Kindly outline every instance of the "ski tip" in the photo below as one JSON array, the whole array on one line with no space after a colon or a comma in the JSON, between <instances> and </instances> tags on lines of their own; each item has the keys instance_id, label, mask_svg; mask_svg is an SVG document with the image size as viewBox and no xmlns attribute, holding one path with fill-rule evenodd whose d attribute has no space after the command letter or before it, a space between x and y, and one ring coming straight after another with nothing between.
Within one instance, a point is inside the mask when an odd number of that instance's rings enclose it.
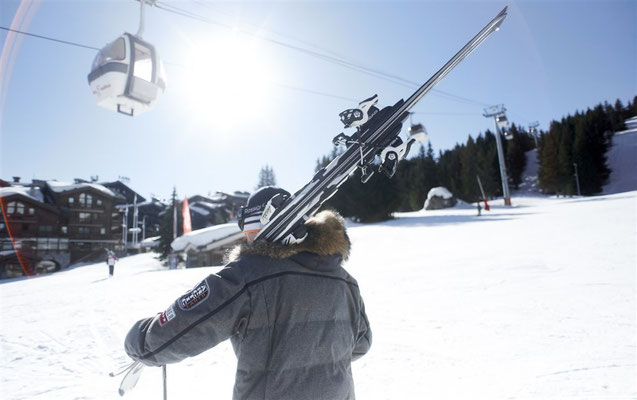
<instances>
[{"instance_id":1,"label":"ski tip","mask_svg":"<svg viewBox=\"0 0 637 400\"><path fill-rule=\"evenodd\" d=\"M508 6L505 6L502 10L494 19L496 21L497 21L495 25L493 27L494 30L499 30L500 26L508 14L507 15Z\"/></svg>"},{"instance_id":2,"label":"ski tip","mask_svg":"<svg viewBox=\"0 0 637 400\"><path fill-rule=\"evenodd\" d=\"M124 390L120 388L119 391L118 390L120 396L124 396L125 395L125 391Z\"/></svg>"}]
</instances>

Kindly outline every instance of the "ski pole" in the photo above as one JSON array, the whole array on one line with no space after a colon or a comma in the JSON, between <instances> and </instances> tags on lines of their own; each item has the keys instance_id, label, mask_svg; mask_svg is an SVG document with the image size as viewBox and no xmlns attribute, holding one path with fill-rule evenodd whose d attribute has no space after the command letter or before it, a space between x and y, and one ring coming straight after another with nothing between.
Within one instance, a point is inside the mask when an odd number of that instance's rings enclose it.
<instances>
[{"instance_id":1,"label":"ski pole","mask_svg":"<svg viewBox=\"0 0 637 400\"><path fill-rule=\"evenodd\" d=\"M167 400L167 378L166 365L163 365L162 367L163 385L163 399L166 400Z\"/></svg>"}]
</instances>

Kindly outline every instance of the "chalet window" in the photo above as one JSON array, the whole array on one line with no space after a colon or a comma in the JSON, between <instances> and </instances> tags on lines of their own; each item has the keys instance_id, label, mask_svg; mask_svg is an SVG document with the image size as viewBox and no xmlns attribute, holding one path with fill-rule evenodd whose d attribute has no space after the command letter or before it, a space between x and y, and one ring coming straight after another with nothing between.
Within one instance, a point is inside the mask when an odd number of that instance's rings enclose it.
<instances>
[{"instance_id":1,"label":"chalet window","mask_svg":"<svg viewBox=\"0 0 637 400\"><path fill-rule=\"evenodd\" d=\"M13 214L15 213L16 203L14 202L9 202L7 206L7 213L9 214Z\"/></svg>"},{"instance_id":2,"label":"chalet window","mask_svg":"<svg viewBox=\"0 0 637 400\"><path fill-rule=\"evenodd\" d=\"M62 226L61 229L61 233L66 234L68 233L68 227L66 226Z\"/></svg>"},{"instance_id":3,"label":"chalet window","mask_svg":"<svg viewBox=\"0 0 637 400\"><path fill-rule=\"evenodd\" d=\"M81 207L84 207L86 204L86 195L87 194L83 193L79 195L79 203Z\"/></svg>"},{"instance_id":4,"label":"chalet window","mask_svg":"<svg viewBox=\"0 0 637 400\"><path fill-rule=\"evenodd\" d=\"M34 215L35 211L34 208L29 208L29 215Z\"/></svg>"},{"instance_id":5,"label":"chalet window","mask_svg":"<svg viewBox=\"0 0 637 400\"><path fill-rule=\"evenodd\" d=\"M53 231L53 226L49 225L40 225L39 228L39 232L45 234L51 234Z\"/></svg>"},{"instance_id":6,"label":"chalet window","mask_svg":"<svg viewBox=\"0 0 637 400\"><path fill-rule=\"evenodd\" d=\"M74 205L74 197L69 197L68 200L69 207L70 206Z\"/></svg>"},{"instance_id":7,"label":"chalet window","mask_svg":"<svg viewBox=\"0 0 637 400\"><path fill-rule=\"evenodd\" d=\"M86 207L87 207L91 208L93 203L93 199L92 195L88 194L86 196Z\"/></svg>"},{"instance_id":8,"label":"chalet window","mask_svg":"<svg viewBox=\"0 0 637 400\"><path fill-rule=\"evenodd\" d=\"M100 214L96 213L93 213L93 220L97 222L98 221L99 221Z\"/></svg>"},{"instance_id":9,"label":"chalet window","mask_svg":"<svg viewBox=\"0 0 637 400\"><path fill-rule=\"evenodd\" d=\"M29 224L23 224L22 227L22 231L25 232L29 231Z\"/></svg>"},{"instance_id":10,"label":"chalet window","mask_svg":"<svg viewBox=\"0 0 637 400\"><path fill-rule=\"evenodd\" d=\"M96 205L98 206L102 206L102 204L103 204L101 199L96 199Z\"/></svg>"},{"instance_id":11,"label":"chalet window","mask_svg":"<svg viewBox=\"0 0 637 400\"><path fill-rule=\"evenodd\" d=\"M78 233L84 235L89 235L91 232L89 227L78 227Z\"/></svg>"},{"instance_id":12,"label":"chalet window","mask_svg":"<svg viewBox=\"0 0 637 400\"><path fill-rule=\"evenodd\" d=\"M0 231L4 230L5 226L5 225L4 223L0 223Z\"/></svg>"},{"instance_id":13,"label":"chalet window","mask_svg":"<svg viewBox=\"0 0 637 400\"><path fill-rule=\"evenodd\" d=\"M82 222L89 222L91 217L91 213L81 212L77 214L79 215L79 221Z\"/></svg>"},{"instance_id":14,"label":"chalet window","mask_svg":"<svg viewBox=\"0 0 637 400\"><path fill-rule=\"evenodd\" d=\"M23 215L25 210L24 204L20 202L17 202L17 208L16 206L17 214Z\"/></svg>"},{"instance_id":15,"label":"chalet window","mask_svg":"<svg viewBox=\"0 0 637 400\"><path fill-rule=\"evenodd\" d=\"M105 228L101 228L100 230L100 234L103 235L105 235L106 231L106 230Z\"/></svg>"}]
</instances>

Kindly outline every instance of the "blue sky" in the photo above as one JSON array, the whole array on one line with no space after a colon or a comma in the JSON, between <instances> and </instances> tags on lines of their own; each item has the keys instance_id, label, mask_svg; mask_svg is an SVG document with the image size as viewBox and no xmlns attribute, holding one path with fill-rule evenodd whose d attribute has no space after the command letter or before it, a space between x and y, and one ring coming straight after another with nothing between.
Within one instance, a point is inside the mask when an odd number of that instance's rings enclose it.
<instances>
[{"instance_id":1,"label":"blue sky","mask_svg":"<svg viewBox=\"0 0 637 400\"><path fill-rule=\"evenodd\" d=\"M414 88L361 73L311 56L292 47L325 53L414 82L424 82L507 4L510 12L502 27L437 86L442 92L430 93L415 108L414 122L425 123L436 153L492 127L493 121L482 117L483 106L504 103L511 121L526 126L535 120L546 130L550 121L604 101L631 100L637 93L637 1L519 1L305 2L234 2L164 1L168 5L223 24L205 23L147 6L143 38L154 44L165 63L168 87L153 110L132 119L96 106L86 78L97 51L0 31L2 50L0 65L0 178L69 180L99 175L101 181L128 176L132 187L144 195L168 196L175 185L180 196L213 192L254 189L261 166L272 165L280 185L294 192L311 178L317 159L330 152L332 137L342 131L338 113L377 92L382 106L409 96ZM138 32L139 3L133 0L101 1L1 1L0 26L99 48L126 32Z\"/></svg>"}]
</instances>

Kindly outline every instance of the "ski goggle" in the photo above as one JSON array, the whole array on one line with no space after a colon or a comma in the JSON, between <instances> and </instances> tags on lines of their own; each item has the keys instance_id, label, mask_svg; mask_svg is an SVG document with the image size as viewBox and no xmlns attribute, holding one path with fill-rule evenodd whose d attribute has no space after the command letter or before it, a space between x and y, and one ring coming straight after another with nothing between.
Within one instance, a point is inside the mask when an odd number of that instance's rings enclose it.
<instances>
[{"instance_id":1,"label":"ski goggle","mask_svg":"<svg viewBox=\"0 0 637 400\"><path fill-rule=\"evenodd\" d=\"M242 206L237 213L237 222L240 229L244 231L246 227L246 224L253 225L260 220L261 214L265 205L264 204L252 207Z\"/></svg>"},{"instance_id":2,"label":"ski goggle","mask_svg":"<svg viewBox=\"0 0 637 400\"><path fill-rule=\"evenodd\" d=\"M245 206L241 206L237 213L237 220L239 228L243 231L244 225L244 220Z\"/></svg>"}]
</instances>

